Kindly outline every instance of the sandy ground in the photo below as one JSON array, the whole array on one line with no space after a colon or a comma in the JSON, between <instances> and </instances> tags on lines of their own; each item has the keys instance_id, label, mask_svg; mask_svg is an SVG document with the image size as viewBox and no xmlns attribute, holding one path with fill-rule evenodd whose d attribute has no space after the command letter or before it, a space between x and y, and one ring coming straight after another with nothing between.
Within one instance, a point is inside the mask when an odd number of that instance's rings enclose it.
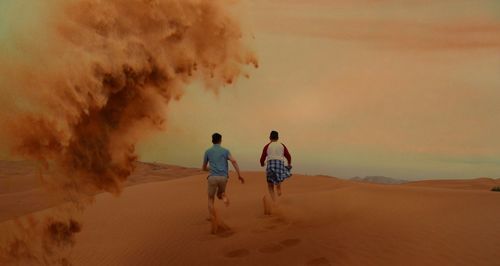
<instances>
[{"instance_id":1,"label":"sandy ground","mask_svg":"<svg viewBox=\"0 0 500 266\"><path fill-rule=\"evenodd\" d=\"M201 174L162 182L144 183L126 188L119 198L106 193L97 195L95 203L87 209L83 216L83 231L76 236L76 244L71 252L70 260L76 265L499 265L500 235L500 193L490 191L479 184L483 179L461 181L470 185L456 189L449 185L450 181L430 181L426 183L401 185L381 185L361 183L320 176L294 176L285 182L282 196L274 207L272 216L264 216L262 198L267 193L263 173L245 173L247 183L241 186L234 177L227 186L232 205L226 208L221 202L216 202L219 216L231 229L215 235L210 234L210 224L207 220L206 193L206 174ZM0 223L0 229L10 222Z\"/></svg>"},{"instance_id":2,"label":"sandy ground","mask_svg":"<svg viewBox=\"0 0 500 266\"><path fill-rule=\"evenodd\" d=\"M59 205L62 201L57 197L49 193L41 187L40 169L36 164L26 161L4 161L0 160L0 222L19 217L40 210ZM150 182L163 181L203 173L197 169L183 167L163 164L138 162L135 170L124 185L127 186Z\"/></svg>"}]
</instances>

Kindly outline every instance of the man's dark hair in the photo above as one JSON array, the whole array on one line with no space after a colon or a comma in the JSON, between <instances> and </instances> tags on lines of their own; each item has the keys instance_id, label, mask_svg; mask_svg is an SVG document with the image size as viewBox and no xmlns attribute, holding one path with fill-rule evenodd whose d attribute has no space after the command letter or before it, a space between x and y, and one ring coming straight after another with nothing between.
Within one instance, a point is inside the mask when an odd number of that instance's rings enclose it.
<instances>
[{"instance_id":1,"label":"man's dark hair","mask_svg":"<svg viewBox=\"0 0 500 266\"><path fill-rule=\"evenodd\" d=\"M269 139L275 141L273 140L277 140L279 139L279 135L278 132L273 130L274 131L271 131Z\"/></svg>"},{"instance_id":2,"label":"man's dark hair","mask_svg":"<svg viewBox=\"0 0 500 266\"><path fill-rule=\"evenodd\" d=\"M222 139L222 136L218 133L214 133L212 136L212 143L215 144L220 144Z\"/></svg>"}]
</instances>

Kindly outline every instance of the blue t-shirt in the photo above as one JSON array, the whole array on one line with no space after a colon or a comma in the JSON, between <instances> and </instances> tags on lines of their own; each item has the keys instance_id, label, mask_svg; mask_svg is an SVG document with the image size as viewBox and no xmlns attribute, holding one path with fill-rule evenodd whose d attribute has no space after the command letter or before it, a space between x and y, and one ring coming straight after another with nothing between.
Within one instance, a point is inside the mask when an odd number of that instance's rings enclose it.
<instances>
[{"instance_id":1,"label":"blue t-shirt","mask_svg":"<svg viewBox=\"0 0 500 266\"><path fill-rule=\"evenodd\" d=\"M228 177L228 162L230 154L229 150L226 149L220 146L220 144L215 144L205 152L204 159L204 163L208 162L210 166L210 176L224 176Z\"/></svg>"}]
</instances>

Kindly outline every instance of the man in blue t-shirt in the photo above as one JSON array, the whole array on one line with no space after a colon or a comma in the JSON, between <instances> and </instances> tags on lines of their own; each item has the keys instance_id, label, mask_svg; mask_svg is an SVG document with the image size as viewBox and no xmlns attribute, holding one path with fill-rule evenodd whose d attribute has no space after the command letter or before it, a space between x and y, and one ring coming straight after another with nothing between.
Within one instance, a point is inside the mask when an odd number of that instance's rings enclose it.
<instances>
[{"instance_id":1,"label":"man in blue t-shirt","mask_svg":"<svg viewBox=\"0 0 500 266\"><path fill-rule=\"evenodd\" d=\"M209 171L208 182L208 208L211 219L213 219L215 214L214 205L214 201L215 195L224 202L227 207L229 204L229 200L225 191L227 182L229 177L228 168L228 160L231 162L238 175L239 182L244 183L244 178L241 176L238 164L234 157L230 154L229 150L221 147L222 136L218 133L214 133L212 136L212 140L213 146L206 151L204 157L202 169L205 171Z\"/></svg>"}]
</instances>

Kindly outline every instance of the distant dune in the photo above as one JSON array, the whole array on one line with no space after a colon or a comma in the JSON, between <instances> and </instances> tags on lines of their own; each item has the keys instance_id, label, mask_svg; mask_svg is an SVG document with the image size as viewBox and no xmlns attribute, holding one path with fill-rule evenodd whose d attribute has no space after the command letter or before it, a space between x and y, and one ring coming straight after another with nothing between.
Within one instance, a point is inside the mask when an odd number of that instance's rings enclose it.
<instances>
[{"instance_id":1,"label":"distant dune","mask_svg":"<svg viewBox=\"0 0 500 266\"><path fill-rule=\"evenodd\" d=\"M473 179L461 179L439 180L427 180L417 181L411 182L405 185L412 186L428 187L439 188L462 189L475 190L490 190L496 186L500 186L500 179L495 179L484 177Z\"/></svg>"},{"instance_id":2,"label":"distant dune","mask_svg":"<svg viewBox=\"0 0 500 266\"><path fill-rule=\"evenodd\" d=\"M406 180L405 180L382 176L367 176L363 178L359 177L354 177L350 179L350 180L354 181L372 183L381 184L402 184L410 182Z\"/></svg>"},{"instance_id":3,"label":"distant dune","mask_svg":"<svg viewBox=\"0 0 500 266\"><path fill-rule=\"evenodd\" d=\"M206 193L206 175L195 170L162 165L141 163L133 178L142 184L127 187L119 198L106 193L98 194L94 203L83 215L83 231L77 234L76 243L68 259L75 265L428 265L498 265L498 253L500 242L500 195L479 187L488 185L499 180L484 179L460 180L462 189L449 189L451 183L456 188L456 180L422 181L390 186L345 180L329 177L294 175L282 185L284 194L273 208L272 216L263 215L263 198L267 190L264 175L260 172L244 172L247 182L242 186L232 175L227 188L232 203L227 209L218 201L216 205L219 216L230 229L215 235L210 234L210 224L207 220ZM12 220L0 223L0 237L7 234ZM5 203L2 198L1 215L17 204L13 202ZM147 176L156 181L165 178L166 182L147 182ZM177 178L192 171L195 175Z\"/></svg>"}]
</instances>

